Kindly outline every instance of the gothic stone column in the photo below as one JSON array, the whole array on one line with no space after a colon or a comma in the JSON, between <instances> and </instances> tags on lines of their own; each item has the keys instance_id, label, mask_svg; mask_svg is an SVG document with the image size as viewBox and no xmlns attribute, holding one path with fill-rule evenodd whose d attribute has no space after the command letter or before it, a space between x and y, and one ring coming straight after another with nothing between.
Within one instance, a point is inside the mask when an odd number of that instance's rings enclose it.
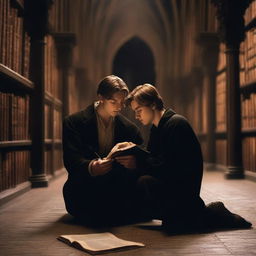
<instances>
[{"instance_id":1,"label":"gothic stone column","mask_svg":"<svg viewBox=\"0 0 256 256\"><path fill-rule=\"evenodd\" d=\"M71 71L73 55L73 46L74 48L76 42L76 38L74 33L64 32L66 33L54 33L53 35L55 40L58 57L58 66L60 69L61 74L62 78L63 98L63 117L64 117L70 114L70 107L69 94L70 90L69 81L69 76Z\"/></svg>"},{"instance_id":2,"label":"gothic stone column","mask_svg":"<svg viewBox=\"0 0 256 256\"><path fill-rule=\"evenodd\" d=\"M216 152L215 134L216 124L216 107L215 109L216 101L216 70L218 58L219 44L219 40L217 34L208 32L203 32L198 35L197 41L201 48L202 49L201 54L203 70L204 80L206 84L207 98L207 125L206 146L207 150L206 155L206 160L208 164L207 170L215 170Z\"/></svg>"},{"instance_id":3,"label":"gothic stone column","mask_svg":"<svg viewBox=\"0 0 256 256\"><path fill-rule=\"evenodd\" d=\"M30 79L35 83L35 88L32 97L32 103L31 124L32 140L31 163L32 175L30 179L33 187L44 187L48 186L48 182L45 171L44 156L45 147L44 140L44 93L45 89L44 72L44 65L45 67L44 58L45 45L44 38L48 31L48 11L53 1L48 0L25 0L25 11L24 15L25 19L25 27L31 39L30 64Z\"/></svg>"},{"instance_id":4,"label":"gothic stone column","mask_svg":"<svg viewBox=\"0 0 256 256\"><path fill-rule=\"evenodd\" d=\"M242 163L242 152L241 119L240 87L239 72L239 54L240 44L244 39L244 21L243 17L246 9L251 1L252 0L212 0L212 3L216 6L218 21L219 19L219 30L221 41L225 43L226 47L226 59L227 65L226 69L227 81L227 159L228 169L226 173L226 178L231 179L235 179L244 178L244 171Z\"/></svg>"}]
</instances>

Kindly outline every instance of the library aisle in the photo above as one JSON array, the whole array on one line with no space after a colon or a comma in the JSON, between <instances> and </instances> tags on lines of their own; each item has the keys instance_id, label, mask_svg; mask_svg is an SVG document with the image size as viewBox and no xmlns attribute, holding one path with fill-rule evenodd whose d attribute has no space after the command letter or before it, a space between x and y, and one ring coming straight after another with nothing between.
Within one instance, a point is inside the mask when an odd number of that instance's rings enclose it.
<instances>
[{"instance_id":1,"label":"library aisle","mask_svg":"<svg viewBox=\"0 0 256 256\"><path fill-rule=\"evenodd\" d=\"M203 234L194 234L170 236L166 235L156 228L152 229L139 226L138 224L118 227L106 230L97 230L89 229L83 226L75 224L70 216L66 214L62 194L62 186L66 178L64 175L53 181L48 188L39 188L31 190L2 206L0 212L0 224L1 228L0 237L0 247L1 255L7 256L22 255L26 256L35 255L50 256L61 255L71 256L87 254L66 245L55 238L62 234L81 234L105 231L111 232L121 238L145 243L147 247L138 249L108 254L109 255L148 255L152 256L169 255L188 255L192 256L215 255L237 255L245 256L256 255L256 232L255 228L256 224L256 183L246 180L226 180L221 172L205 172L203 181L202 196L206 203L217 200L222 200L230 210L242 215L253 223L254 228L247 230L242 230L220 231Z\"/></svg>"}]
</instances>

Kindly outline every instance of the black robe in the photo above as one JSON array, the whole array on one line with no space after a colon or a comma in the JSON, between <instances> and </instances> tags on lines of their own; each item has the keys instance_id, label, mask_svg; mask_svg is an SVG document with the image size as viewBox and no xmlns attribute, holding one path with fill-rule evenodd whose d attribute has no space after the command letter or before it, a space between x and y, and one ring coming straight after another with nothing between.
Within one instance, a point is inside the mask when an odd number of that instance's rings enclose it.
<instances>
[{"instance_id":1,"label":"black robe","mask_svg":"<svg viewBox=\"0 0 256 256\"><path fill-rule=\"evenodd\" d=\"M98 152L99 147L98 142L98 135L96 115L93 104L86 109L66 117L63 122L63 155L64 165L68 172L68 178L64 186L63 191L64 198L67 210L71 215L83 218L94 218L97 222L101 216L113 215L113 211L116 212L120 205L127 203L125 197L129 197L129 192L136 176L136 171L128 170L117 163L113 163L113 169L107 174L102 176L92 177L88 171L88 166L91 160L98 157L94 152ZM131 141L140 145L143 141L138 128L133 123L120 114L115 117L114 126L114 144L126 141Z\"/></svg>"},{"instance_id":2,"label":"black robe","mask_svg":"<svg viewBox=\"0 0 256 256\"><path fill-rule=\"evenodd\" d=\"M150 175L161 181L163 190L162 203L166 218L188 218L184 215L191 216L191 217L196 215L205 208L204 202L200 197L200 191L203 172L203 159L200 144L193 130L187 120L182 116L175 113L172 109L167 109L161 119L157 127L153 125L151 129L150 137L148 145L148 149L151 153L151 156L142 165L142 169L144 170L144 174Z\"/></svg>"},{"instance_id":3,"label":"black robe","mask_svg":"<svg viewBox=\"0 0 256 256\"><path fill-rule=\"evenodd\" d=\"M186 119L182 116L177 114L172 110L168 108L160 120L158 127L152 126L148 148L152 155L143 164L145 173L151 175L155 179L160 181L161 198L158 197L162 204L163 222L163 227L170 232L177 232L222 228L250 228L252 224L238 215L231 212L225 207L223 203L218 201L205 205L200 196L201 183L203 174L203 159L200 144L192 128Z\"/></svg>"}]
</instances>

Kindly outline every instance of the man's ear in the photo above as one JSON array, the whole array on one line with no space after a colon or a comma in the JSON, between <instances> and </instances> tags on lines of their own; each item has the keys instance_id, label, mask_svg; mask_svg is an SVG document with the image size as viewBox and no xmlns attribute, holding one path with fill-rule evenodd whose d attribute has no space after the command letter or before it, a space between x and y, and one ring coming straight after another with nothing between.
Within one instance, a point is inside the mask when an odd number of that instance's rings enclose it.
<instances>
[{"instance_id":1,"label":"man's ear","mask_svg":"<svg viewBox=\"0 0 256 256\"><path fill-rule=\"evenodd\" d=\"M152 110L155 110L156 109L156 105L154 104L151 105Z\"/></svg>"}]
</instances>

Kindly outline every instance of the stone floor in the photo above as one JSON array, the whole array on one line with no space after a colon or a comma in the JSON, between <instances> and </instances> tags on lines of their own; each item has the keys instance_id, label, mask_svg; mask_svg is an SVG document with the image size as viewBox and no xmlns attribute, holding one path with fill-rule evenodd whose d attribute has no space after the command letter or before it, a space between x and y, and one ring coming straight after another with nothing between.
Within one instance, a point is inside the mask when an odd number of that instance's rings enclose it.
<instances>
[{"instance_id":1,"label":"stone floor","mask_svg":"<svg viewBox=\"0 0 256 256\"><path fill-rule=\"evenodd\" d=\"M1 207L0 212L0 255L5 256L23 255L30 256L74 256L85 255L87 254L71 247L57 240L56 237L62 234L74 234L89 233L103 231L109 231L121 238L145 243L147 247L131 250L113 253L107 255L147 255L151 256L174 255L187 255L191 256L214 255L239 255L243 256L256 255L256 229L244 230L221 231L204 234L174 235L170 236L163 233L158 227L148 228L138 224L113 228L106 230L94 230L74 224L65 210L61 192L63 183L66 178L64 175L51 183L49 188L44 188L34 189L9 202ZM202 196L206 203L213 201L219 200L223 201L230 210L239 214L246 218L256 226L256 183L246 180L225 180L222 173L218 172L205 172L203 181Z\"/></svg>"}]
</instances>

